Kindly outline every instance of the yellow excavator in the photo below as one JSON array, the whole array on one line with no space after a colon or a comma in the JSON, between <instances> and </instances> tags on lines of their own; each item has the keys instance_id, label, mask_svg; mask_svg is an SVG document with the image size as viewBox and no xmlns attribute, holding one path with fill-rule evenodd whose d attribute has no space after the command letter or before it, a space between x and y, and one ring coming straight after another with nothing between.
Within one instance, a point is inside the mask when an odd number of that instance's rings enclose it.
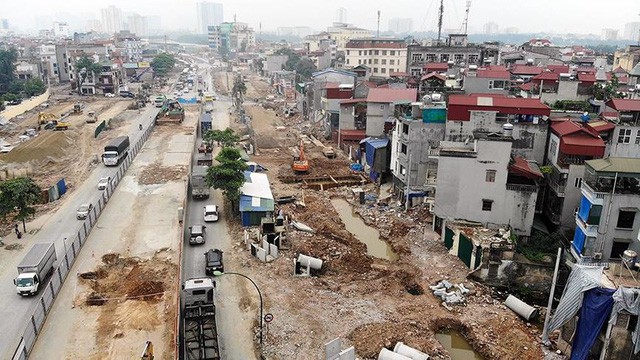
<instances>
[{"instance_id":1,"label":"yellow excavator","mask_svg":"<svg viewBox=\"0 0 640 360\"><path fill-rule=\"evenodd\" d=\"M58 116L54 114L50 113L44 113L40 112L38 116L38 127L45 124L45 129L62 130L66 130L70 127L70 123L66 120L67 116L63 114L63 116Z\"/></svg>"},{"instance_id":2,"label":"yellow excavator","mask_svg":"<svg viewBox=\"0 0 640 360\"><path fill-rule=\"evenodd\" d=\"M58 120L60 117L52 113L46 113L40 112L38 115L38 124L41 124L39 125L45 124L49 121Z\"/></svg>"}]
</instances>

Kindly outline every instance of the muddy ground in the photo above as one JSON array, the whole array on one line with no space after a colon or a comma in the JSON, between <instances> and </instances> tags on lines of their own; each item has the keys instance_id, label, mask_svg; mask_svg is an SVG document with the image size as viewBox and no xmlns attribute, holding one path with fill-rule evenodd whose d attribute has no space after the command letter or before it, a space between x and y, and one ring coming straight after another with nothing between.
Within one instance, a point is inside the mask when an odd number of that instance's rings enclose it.
<instances>
[{"instance_id":1,"label":"muddy ground","mask_svg":"<svg viewBox=\"0 0 640 360\"><path fill-rule=\"evenodd\" d=\"M299 202L278 207L291 219L305 223L315 230L314 234L298 231L290 227L287 238L290 249L281 251L279 258L270 263L263 263L252 257L240 242L235 246L242 263L241 272L255 279L265 295L265 312L272 313L275 319L268 327L264 350L268 359L324 358L324 343L336 338L342 338L346 346L353 345L361 358L375 359L383 346L392 349L398 340L421 350L438 359L445 359L449 356L446 350L435 338L435 333L452 329L459 331L479 354L488 359L540 359L544 357L540 346L539 329L522 321L498 299L493 297L491 289L466 279L469 269L455 256L448 254L439 237L431 230L430 215L425 207L418 207L406 213L386 191L373 184L360 185L375 200L359 205L349 186L326 190L314 190L297 183L285 183L281 180L292 175L290 146L297 146L301 134L315 134L317 129L297 118L285 118L273 111L247 105L256 136L256 141L262 145L252 159L267 168L274 197L295 195ZM389 243L398 257L395 262L366 255L367 247L348 231L330 201L331 197L340 197L349 201L367 224L379 229L382 238ZM305 149L310 161L312 175L342 176L352 174L345 153L334 159L326 159L318 146L307 144ZM432 295L429 287L444 279L463 284L472 291L464 304L448 310L441 305L441 300ZM300 253L324 260L322 274L309 278L293 276L293 260ZM238 239L242 239L242 229L237 222L232 227ZM243 125L236 122L235 127L242 132ZM248 294L248 300L256 307L255 300Z\"/></svg>"}]
</instances>

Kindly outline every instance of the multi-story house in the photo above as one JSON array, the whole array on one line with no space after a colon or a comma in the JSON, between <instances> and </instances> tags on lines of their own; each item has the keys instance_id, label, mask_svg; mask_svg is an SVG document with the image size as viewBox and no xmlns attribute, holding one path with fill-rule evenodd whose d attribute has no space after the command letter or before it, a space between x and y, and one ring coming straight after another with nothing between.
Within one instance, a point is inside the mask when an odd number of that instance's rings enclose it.
<instances>
[{"instance_id":1,"label":"multi-story house","mask_svg":"<svg viewBox=\"0 0 640 360\"><path fill-rule=\"evenodd\" d=\"M508 123L513 124L513 140L512 149L515 154L542 164L545 156L548 127L548 118L551 111L549 107L536 99L513 98L495 94L472 94L468 95L449 95L446 132L445 140L452 141L472 141L475 131L494 132L501 132L503 124Z\"/></svg>"},{"instance_id":2,"label":"multi-story house","mask_svg":"<svg viewBox=\"0 0 640 360\"><path fill-rule=\"evenodd\" d=\"M142 56L143 46L141 40L137 37L127 31L121 31L116 38L116 45L121 51L123 53L125 62L137 62L142 61Z\"/></svg>"},{"instance_id":3,"label":"multi-story house","mask_svg":"<svg viewBox=\"0 0 640 360\"><path fill-rule=\"evenodd\" d=\"M340 23L334 23L333 26L328 27L326 32L330 34L330 39L334 40L338 51L344 51L348 42L354 39L367 39L373 36L371 31L364 29L356 27L350 24Z\"/></svg>"},{"instance_id":4,"label":"multi-story house","mask_svg":"<svg viewBox=\"0 0 640 360\"><path fill-rule=\"evenodd\" d=\"M233 51L239 51L243 52L256 45L254 31L248 24L239 22L224 22L217 26L207 26L208 36L208 43L210 48L217 50L222 48Z\"/></svg>"},{"instance_id":5,"label":"multi-story house","mask_svg":"<svg viewBox=\"0 0 640 360\"><path fill-rule=\"evenodd\" d=\"M585 123L568 120L561 121L553 121L550 128L550 132L546 163L551 171L546 175L547 185L543 211L548 220L554 225L563 228L575 228L575 213L580 203L582 182L585 168L584 164L586 160L601 158L605 155L605 143L598 131L608 132L613 128L612 124L600 120L595 128Z\"/></svg>"},{"instance_id":6,"label":"multi-story house","mask_svg":"<svg viewBox=\"0 0 640 360\"><path fill-rule=\"evenodd\" d=\"M632 250L640 254L640 241L638 241L638 231L640 227L640 216L637 216L640 211L640 158L633 158L610 157L608 158L585 161L585 170L582 185L582 195L579 208L576 214L576 228L572 242L571 253L580 262L613 262L620 261L625 250Z\"/></svg>"},{"instance_id":7,"label":"multi-story house","mask_svg":"<svg viewBox=\"0 0 640 360\"><path fill-rule=\"evenodd\" d=\"M611 119L615 125L614 131L607 148L607 156L616 157L640 157L640 100L622 99L612 99L606 103L607 109L605 115L611 113ZM612 110L610 113L608 110Z\"/></svg>"},{"instance_id":8,"label":"multi-story house","mask_svg":"<svg viewBox=\"0 0 640 360\"><path fill-rule=\"evenodd\" d=\"M56 55L56 44L44 44L40 46L40 59L42 63L43 67L44 76L52 83L56 83L56 84L60 82L59 71L60 73L60 64L58 63L58 59Z\"/></svg>"},{"instance_id":9,"label":"multi-story house","mask_svg":"<svg viewBox=\"0 0 640 360\"><path fill-rule=\"evenodd\" d=\"M441 229L444 221L463 220L478 222L489 228L510 227L515 235L529 236L532 228L538 193L538 184L543 176L536 164L517 156L512 156L511 124L504 124L504 132L475 132L472 140L465 142L454 142L444 141L440 143L434 209L434 225Z\"/></svg>"},{"instance_id":10,"label":"multi-story house","mask_svg":"<svg viewBox=\"0 0 640 360\"><path fill-rule=\"evenodd\" d=\"M423 68L425 64L432 63L449 63L450 61L455 65L482 65L487 61L490 63L496 63L489 58L497 58L497 56L493 57L493 50L490 51L482 45L477 45L468 43L467 34L451 34L444 44L427 45L415 44L408 45L407 50L407 59L406 71L415 78L419 78L423 74Z\"/></svg>"},{"instance_id":11,"label":"multi-story house","mask_svg":"<svg viewBox=\"0 0 640 360\"><path fill-rule=\"evenodd\" d=\"M437 169L437 160L431 157L444 138L446 121L446 103L433 101L427 97L424 102L418 102L396 108L396 122L391 139L391 172L393 176L394 193L401 199L407 199L407 189L409 192L408 197L411 203L412 198L430 196L435 192Z\"/></svg>"},{"instance_id":12,"label":"multi-story house","mask_svg":"<svg viewBox=\"0 0 640 360\"><path fill-rule=\"evenodd\" d=\"M309 114L311 120L315 122L320 122L324 124L325 132L325 136L330 136L334 130L338 129L339 123L340 101L352 98L353 96L356 83L356 74L351 72L340 70L330 68L313 74L313 81L307 89L307 96L303 102L303 109L310 109Z\"/></svg>"},{"instance_id":13,"label":"multi-story house","mask_svg":"<svg viewBox=\"0 0 640 360\"><path fill-rule=\"evenodd\" d=\"M463 80L463 89L466 94L479 93L486 93L507 95L511 87L511 75L505 67L496 65L478 68L478 65L469 65L465 73Z\"/></svg>"},{"instance_id":14,"label":"multi-story house","mask_svg":"<svg viewBox=\"0 0 640 360\"><path fill-rule=\"evenodd\" d=\"M401 39L394 39L372 38L370 39L355 39L348 42L345 47L345 62L344 67L348 69L361 65L367 65L371 70L371 76L387 78L394 72L406 72L406 61L407 51L405 41Z\"/></svg>"}]
</instances>

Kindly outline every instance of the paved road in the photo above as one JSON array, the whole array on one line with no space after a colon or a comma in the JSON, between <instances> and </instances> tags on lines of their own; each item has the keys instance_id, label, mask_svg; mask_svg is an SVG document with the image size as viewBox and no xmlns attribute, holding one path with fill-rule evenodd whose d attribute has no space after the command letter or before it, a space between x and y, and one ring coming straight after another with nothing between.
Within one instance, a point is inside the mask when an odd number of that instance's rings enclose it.
<instances>
[{"instance_id":1,"label":"paved road","mask_svg":"<svg viewBox=\"0 0 640 360\"><path fill-rule=\"evenodd\" d=\"M238 271L228 264L233 254L233 240L229 234L225 217L224 201L221 191L211 189L210 198L206 200L194 200L189 197L187 204L183 247L182 278L186 279L205 276L205 263L204 252L209 249L216 248L224 251L225 271ZM216 313L219 345L222 359L238 359L249 360L256 359L254 351L252 326L257 313L252 307L246 312L239 309L240 300L247 292L248 281L239 277L230 275L224 275L215 279L218 285L216 291ZM219 130L223 130L229 127L229 109L231 105L230 99L218 95L214 107L212 128ZM188 227L194 224L204 224L207 232L206 244L202 246L191 246L188 242ZM203 206L207 204L217 204L220 208L221 219L217 222L205 224L203 220ZM204 79L210 89L213 89L213 81L209 73ZM257 297L254 288L249 288L249 295L252 299ZM201 137L199 136L195 143L199 144Z\"/></svg>"},{"instance_id":2,"label":"paved road","mask_svg":"<svg viewBox=\"0 0 640 360\"><path fill-rule=\"evenodd\" d=\"M82 221L76 220L76 210L81 203L90 202L97 204L101 192L97 190L97 182L102 177L109 176L113 177L117 172L117 167L109 167L99 164L84 183L76 185L74 191L67 195L63 205L47 220L25 247L29 247L34 243L54 241L58 257L58 263L63 255L66 246L65 237L72 239L82 226ZM10 259L3 267L0 277L0 319L11 319L11 321L0 321L0 359L11 358L18 344L26 323L40 298L40 294L33 297L22 297L16 294L13 280L17 274L16 267L22 258L17 256ZM158 109L149 106L139 116L137 121L133 121L127 126L132 145L136 143L142 134L138 127L140 123L146 128L150 125Z\"/></svg>"}]
</instances>

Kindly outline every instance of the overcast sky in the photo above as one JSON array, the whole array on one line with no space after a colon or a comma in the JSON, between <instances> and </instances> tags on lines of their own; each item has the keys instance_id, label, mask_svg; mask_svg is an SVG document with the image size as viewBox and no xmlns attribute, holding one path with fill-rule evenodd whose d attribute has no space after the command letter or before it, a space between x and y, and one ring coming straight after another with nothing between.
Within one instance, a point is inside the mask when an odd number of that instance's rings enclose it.
<instances>
[{"instance_id":1,"label":"overcast sky","mask_svg":"<svg viewBox=\"0 0 640 360\"><path fill-rule=\"evenodd\" d=\"M221 0L216 2L224 4L224 21L232 21L235 13L238 21L247 22L257 30L260 22L264 31L273 30L281 26L308 26L317 30L324 29L336 19L336 10L340 7L347 8L347 21L361 27L376 30L376 11L381 10L381 31L387 30L388 19L396 17L412 18L414 31L436 30L438 0L384 0L311 0ZM496 22L501 30L507 27L515 27L521 32L531 32L600 34L602 28L623 29L625 23L640 21L640 0L473 0L469 20L469 32L481 32L485 22ZM136 12L142 15L161 15L164 29L196 29L196 0L0 0L0 18L8 18L11 27L22 30L52 27L48 23L56 20L69 22L84 27L87 19L100 19L100 9L110 5L115 5L125 12ZM466 0L444 0L444 29L460 29L464 18Z\"/></svg>"}]
</instances>

